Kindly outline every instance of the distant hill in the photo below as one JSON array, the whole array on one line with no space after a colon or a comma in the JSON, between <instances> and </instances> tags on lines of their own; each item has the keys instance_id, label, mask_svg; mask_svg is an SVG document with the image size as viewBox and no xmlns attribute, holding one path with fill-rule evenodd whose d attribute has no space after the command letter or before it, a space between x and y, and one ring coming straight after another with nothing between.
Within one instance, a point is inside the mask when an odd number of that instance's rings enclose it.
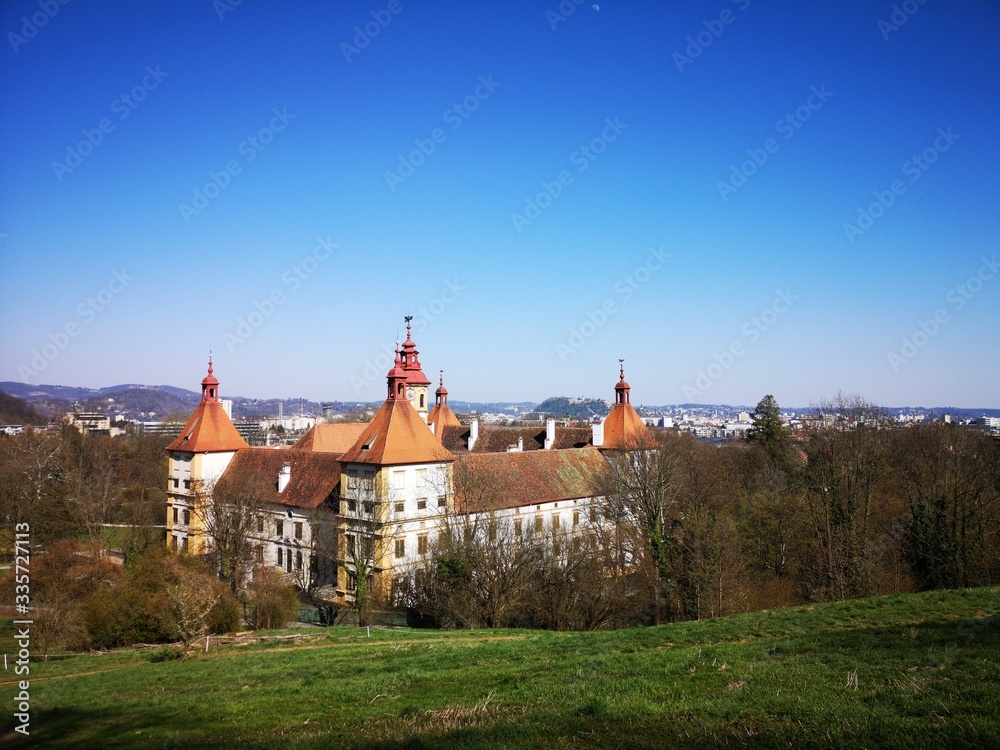
<instances>
[{"instance_id":1,"label":"distant hill","mask_svg":"<svg viewBox=\"0 0 1000 750\"><path fill-rule=\"evenodd\" d=\"M0 390L0 424L42 425L47 423L47 419L29 403L22 399Z\"/></svg>"},{"instance_id":2,"label":"distant hill","mask_svg":"<svg viewBox=\"0 0 1000 750\"><path fill-rule=\"evenodd\" d=\"M589 420L595 416L601 418L606 417L610 410L610 406L606 401L599 399L558 397L551 397L536 406L534 412L547 417L560 418L567 416L574 419Z\"/></svg>"}]
</instances>

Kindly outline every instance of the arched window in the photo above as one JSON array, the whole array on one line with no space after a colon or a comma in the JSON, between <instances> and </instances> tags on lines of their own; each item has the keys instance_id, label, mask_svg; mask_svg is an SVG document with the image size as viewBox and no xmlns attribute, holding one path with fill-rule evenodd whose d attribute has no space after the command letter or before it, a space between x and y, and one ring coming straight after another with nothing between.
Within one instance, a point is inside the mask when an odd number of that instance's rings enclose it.
<instances>
[{"instance_id":1,"label":"arched window","mask_svg":"<svg viewBox=\"0 0 1000 750\"><path fill-rule=\"evenodd\" d=\"M421 393L419 401L420 403L420 408L423 408L425 405L425 395Z\"/></svg>"},{"instance_id":2,"label":"arched window","mask_svg":"<svg viewBox=\"0 0 1000 750\"><path fill-rule=\"evenodd\" d=\"M277 566L281 567L284 561L283 558L283 549L279 547L276 552L276 558Z\"/></svg>"}]
</instances>

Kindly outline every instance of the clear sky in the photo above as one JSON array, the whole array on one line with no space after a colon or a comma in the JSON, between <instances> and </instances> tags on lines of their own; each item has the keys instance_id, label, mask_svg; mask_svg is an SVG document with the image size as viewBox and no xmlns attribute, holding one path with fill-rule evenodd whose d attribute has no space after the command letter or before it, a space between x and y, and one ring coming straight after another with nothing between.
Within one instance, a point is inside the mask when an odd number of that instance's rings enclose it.
<instances>
[{"instance_id":1,"label":"clear sky","mask_svg":"<svg viewBox=\"0 0 1000 750\"><path fill-rule=\"evenodd\" d=\"M766 3L756 0L689 3L382 0L367 2L156 0L141 3L21 0L3 3L0 90L0 380L97 387L130 382L198 387L211 348L224 396L381 399L390 350L410 313L425 372L435 381L440 368L454 400L539 400L552 395L611 397L621 356L636 403L754 403L770 392L784 405L805 406L844 390L886 405L1000 407L1000 149L1000 4L988 1Z\"/></svg>"}]
</instances>

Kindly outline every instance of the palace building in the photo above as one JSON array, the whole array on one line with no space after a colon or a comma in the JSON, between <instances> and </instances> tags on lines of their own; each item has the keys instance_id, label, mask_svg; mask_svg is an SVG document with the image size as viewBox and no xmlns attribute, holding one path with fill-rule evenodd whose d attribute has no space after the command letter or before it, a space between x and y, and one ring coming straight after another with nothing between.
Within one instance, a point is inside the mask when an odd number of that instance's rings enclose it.
<instances>
[{"instance_id":1,"label":"palace building","mask_svg":"<svg viewBox=\"0 0 1000 750\"><path fill-rule=\"evenodd\" d=\"M359 572L384 592L392 583L427 562L439 533L450 522L473 526L488 514L492 528L499 522L513 535L555 531L567 536L581 532L596 519L600 485L608 470L607 453L652 445L652 436L630 403L630 389L621 367L612 410L602 423L589 428L563 427L550 418L543 428L482 425L475 419L464 425L451 410L442 374L431 411L427 392L431 384L423 372L407 320L407 335L387 376L387 397L369 423L317 424L292 447L251 447L244 441L223 409L211 357L200 401L178 438L168 446L167 544L173 549L190 554L209 553L223 520L248 531L255 553L247 568L278 567L297 585L341 604L352 601ZM217 498L233 505L230 513L212 512Z\"/></svg>"}]
</instances>

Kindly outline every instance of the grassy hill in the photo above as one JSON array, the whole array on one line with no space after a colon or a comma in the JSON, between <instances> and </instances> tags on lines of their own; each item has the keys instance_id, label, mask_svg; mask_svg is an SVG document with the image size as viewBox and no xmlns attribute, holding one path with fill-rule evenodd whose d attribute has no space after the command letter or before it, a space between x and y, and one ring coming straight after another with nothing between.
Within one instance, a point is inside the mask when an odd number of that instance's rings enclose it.
<instances>
[{"instance_id":1,"label":"grassy hill","mask_svg":"<svg viewBox=\"0 0 1000 750\"><path fill-rule=\"evenodd\" d=\"M215 648L182 661L162 660L162 652L84 655L31 665L32 744L48 747L256 747L463 748L494 747L707 747L979 748L1000 746L1000 587L905 595L754 613L707 621L610 632L460 631L372 630L370 639L358 628L307 629L308 638ZM4 672L0 691L9 707L15 675ZM9 626L2 646L10 654ZM13 722L8 709L4 730Z\"/></svg>"}]
</instances>

